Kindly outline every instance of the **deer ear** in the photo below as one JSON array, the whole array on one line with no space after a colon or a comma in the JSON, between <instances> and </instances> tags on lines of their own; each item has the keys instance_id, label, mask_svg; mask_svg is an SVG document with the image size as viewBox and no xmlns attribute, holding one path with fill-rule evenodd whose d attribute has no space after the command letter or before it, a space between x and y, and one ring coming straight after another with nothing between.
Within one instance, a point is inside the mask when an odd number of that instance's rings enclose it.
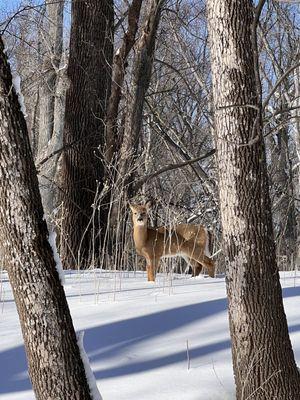
<instances>
[{"instance_id":1,"label":"deer ear","mask_svg":"<svg viewBox=\"0 0 300 400\"><path fill-rule=\"evenodd\" d=\"M130 203L129 202L129 206L132 212L134 212L135 208L135 206Z\"/></svg>"},{"instance_id":2,"label":"deer ear","mask_svg":"<svg viewBox=\"0 0 300 400\"><path fill-rule=\"evenodd\" d=\"M148 212L151 208L152 208L153 204L152 200L148 200L145 205L145 206Z\"/></svg>"}]
</instances>

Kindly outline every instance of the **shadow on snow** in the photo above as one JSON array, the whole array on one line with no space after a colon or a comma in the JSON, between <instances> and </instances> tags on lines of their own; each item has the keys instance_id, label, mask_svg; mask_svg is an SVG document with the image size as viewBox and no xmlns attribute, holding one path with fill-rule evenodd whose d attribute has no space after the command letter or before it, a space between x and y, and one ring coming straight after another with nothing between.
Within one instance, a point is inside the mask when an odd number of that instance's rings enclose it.
<instances>
[{"instance_id":1,"label":"shadow on snow","mask_svg":"<svg viewBox=\"0 0 300 400\"><path fill-rule=\"evenodd\" d=\"M224 312L227 308L227 299L223 298L215 300L183 306L142 316L119 321L85 330L85 348L91 362L100 362L120 354L129 354L132 346L154 338L205 318ZM0 394L28 390L32 388L27 373L27 364L24 346L19 346L0 352L1 373L0 378ZM114 377L146 371L172 364L186 362L186 349L179 352L145 360L141 359L129 360L126 364L95 371L95 375L97 379ZM190 358L203 357L230 348L230 339L190 349ZM300 296L300 287L292 287L283 289L284 297ZM290 333L300 330L300 324L290 327ZM151 358L151 348L149 348L149 355Z\"/></svg>"}]
</instances>

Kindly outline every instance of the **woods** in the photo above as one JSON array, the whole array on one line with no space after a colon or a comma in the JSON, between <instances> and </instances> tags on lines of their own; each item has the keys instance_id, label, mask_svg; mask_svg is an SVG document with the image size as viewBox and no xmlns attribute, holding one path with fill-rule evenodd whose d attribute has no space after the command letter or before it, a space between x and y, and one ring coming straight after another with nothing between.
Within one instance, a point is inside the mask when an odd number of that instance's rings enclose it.
<instances>
[{"instance_id":1,"label":"woods","mask_svg":"<svg viewBox=\"0 0 300 400\"><path fill-rule=\"evenodd\" d=\"M295 295L299 300L297 278L300 256L299 182L300 172L299 85L299 5L287 1L187 0L172 2L167 0L97 1L72 0L40 3L33 1L15 7L8 4L0 12L1 35L0 94L1 181L0 204L0 237L1 273L7 272L20 319L31 379L36 398L94 398L82 359L66 297L56 267L58 256L52 251L48 238L54 236L65 275L83 277L93 272L96 304L106 279L113 281L114 302L117 292L123 292L122 280L146 271L157 290L168 281L169 295L176 279L196 280L200 270L211 284L221 278L226 286L235 393L231 397L239 400L279 398L288 400L300 398L299 356L292 339L281 287L283 273L294 274ZM203 399L200 386L197 399Z\"/></svg>"}]
</instances>

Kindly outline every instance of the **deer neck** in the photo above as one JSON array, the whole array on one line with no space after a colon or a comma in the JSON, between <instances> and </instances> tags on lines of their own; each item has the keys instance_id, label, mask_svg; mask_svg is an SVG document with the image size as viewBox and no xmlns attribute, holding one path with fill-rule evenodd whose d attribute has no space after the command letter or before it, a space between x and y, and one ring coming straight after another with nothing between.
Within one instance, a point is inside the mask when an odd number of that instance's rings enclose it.
<instances>
[{"instance_id":1,"label":"deer neck","mask_svg":"<svg viewBox=\"0 0 300 400\"><path fill-rule=\"evenodd\" d=\"M138 249L142 249L144 247L148 237L148 230L147 225L135 225L134 227L134 231L133 235L136 248Z\"/></svg>"}]
</instances>

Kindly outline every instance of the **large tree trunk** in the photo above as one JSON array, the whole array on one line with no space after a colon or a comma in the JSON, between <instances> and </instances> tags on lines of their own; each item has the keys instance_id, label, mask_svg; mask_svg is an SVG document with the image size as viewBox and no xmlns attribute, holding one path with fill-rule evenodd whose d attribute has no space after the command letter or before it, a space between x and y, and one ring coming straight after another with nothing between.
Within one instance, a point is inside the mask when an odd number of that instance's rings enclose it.
<instances>
[{"instance_id":1,"label":"large tree trunk","mask_svg":"<svg viewBox=\"0 0 300 400\"><path fill-rule=\"evenodd\" d=\"M233 362L237 393L237 399L273 399L288 400L300 398L300 376L296 366L289 337L277 267L271 213L262 130L261 105L257 64L255 59L256 47L256 40L252 33L254 7L251 0L208 0L207 4L213 80L213 90L215 110L215 135L218 158L218 164L221 213L223 230L224 250L226 258L226 276L229 305L229 315L232 344Z\"/></svg>"},{"instance_id":2,"label":"large tree trunk","mask_svg":"<svg viewBox=\"0 0 300 400\"><path fill-rule=\"evenodd\" d=\"M38 182L25 121L19 105L16 93L12 88L12 78L4 51L2 39L0 38L0 175L0 242L5 259L5 266L8 272L18 310L29 366L29 372L37 400L51 400L64 399L91 400L88 385L64 291L59 279L52 251L48 239L48 233L38 188Z\"/></svg>"},{"instance_id":3,"label":"large tree trunk","mask_svg":"<svg viewBox=\"0 0 300 400\"><path fill-rule=\"evenodd\" d=\"M101 160L104 143L104 122L108 98L110 93L113 44L113 19L114 13L112 0L98 1L99 0L77 1L73 0L72 5L72 21L70 45L70 55L68 69L68 75L70 86L67 91L65 115L64 140L64 146L75 143L64 152L62 170L64 195L63 212L63 239L61 253L64 267L87 266L93 258L98 256L100 248L99 231L105 232L106 226L106 217L105 212L101 213L94 204L96 192L101 193L103 187L104 167Z\"/></svg>"}]
</instances>

